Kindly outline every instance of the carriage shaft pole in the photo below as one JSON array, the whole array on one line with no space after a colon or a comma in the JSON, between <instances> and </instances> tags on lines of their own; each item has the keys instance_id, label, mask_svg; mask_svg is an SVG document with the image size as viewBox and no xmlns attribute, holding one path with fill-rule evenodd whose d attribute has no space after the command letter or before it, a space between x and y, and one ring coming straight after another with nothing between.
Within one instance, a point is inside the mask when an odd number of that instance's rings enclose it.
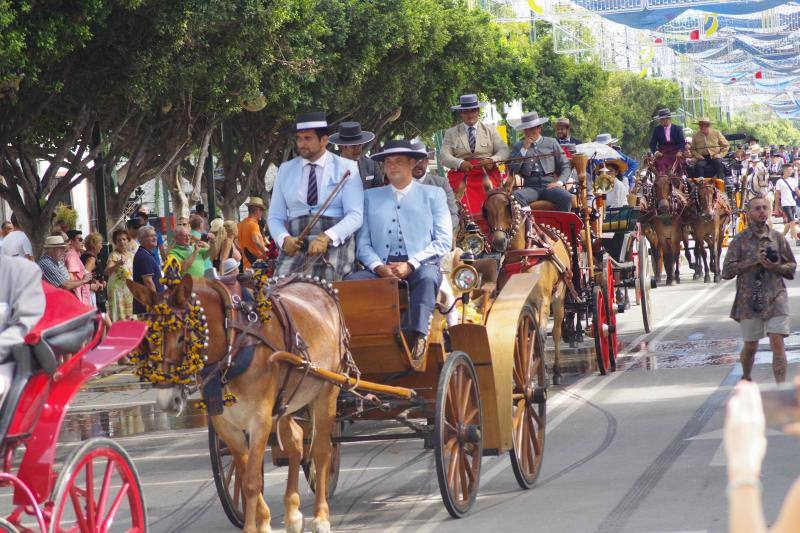
<instances>
[{"instance_id":1,"label":"carriage shaft pole","mask_svg":"<svg viewBox=\"0 0 800 533\"><path fill-rule=\"evenodd\" d=\"M392 395L406 399L413 399L416 395L414 390L409 388L384 385L363 380L358 380L342 373L330 371L312 366L309 370L310 374L338 385L345 389L350 389L354 387L358 390ZM276 352L270 357L270 361L283 362L298 367L298 370L302 369L308 362L301 357L287 352Z\"/></svg>"}]
</instances>

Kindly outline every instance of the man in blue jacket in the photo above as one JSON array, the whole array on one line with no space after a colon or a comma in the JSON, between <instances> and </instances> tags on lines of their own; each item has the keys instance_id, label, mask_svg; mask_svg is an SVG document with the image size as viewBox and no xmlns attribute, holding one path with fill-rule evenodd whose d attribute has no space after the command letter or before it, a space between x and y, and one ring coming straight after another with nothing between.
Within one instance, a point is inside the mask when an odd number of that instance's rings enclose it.
<instances>
[{"instance_id":1,"label":"man in blue jacket","mask_svg":"<svg viewBox=\"0 0 800 533\"><path fill-rule=\"evenodd\" d=\"M361 225L363 216L363 189L357 163L327 151L329 136L328 125L324 112L300 114L297 118L296 146L299 156L280 165L272 194L268 217L268 225L271 236L281 251L276 264L276 275L308 274L332 281L340 279L352 271L355 261L355 243L352 237ZM310 232L308 244L297 238L342 180L347 180Z\"/></svg>"},{"instance_id":2,"label":"man in blue jacket","mask_svg":"<svg viewBox=\"0 0 800 533\"><path fill-rule=\"evenodd\" d=\"M409 287L409 306L402 323L403 333L415 359L421 358L425 354L427 335L442 277L439 263L452 247L452 226L445 193L441 188L416 182L413 177L413 168L424 155L407 140L388 141L382 152L372 155L373 160L384 163L384 172L389 181L389 186L366 190L364 197L364 223L357 235L357 258L368 269L349 276L348 279L393 278L405 280Z\"/></svg>"}]
</instances>

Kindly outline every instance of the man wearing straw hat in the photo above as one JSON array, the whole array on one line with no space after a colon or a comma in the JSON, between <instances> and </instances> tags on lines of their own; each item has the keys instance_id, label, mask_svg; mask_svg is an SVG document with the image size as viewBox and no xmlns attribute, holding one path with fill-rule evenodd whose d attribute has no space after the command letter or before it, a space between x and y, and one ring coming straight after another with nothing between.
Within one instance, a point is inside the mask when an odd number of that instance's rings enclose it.
<instances>
[{"instance_id":1,"label":"man wearing straw hat","mask_svg":"<svg viewBox=\"0 0 800 533\"><path fill-rule=\"evenodd\" d=\"M677 154L685 149L685 139L683 129L679 126L672 124L672 118L671 111L667 108L658 109L657 115L653 119L658 120L659 125L654 128L650 141L649 146L656 159L655 164L656 168L659 173L668 173L675 162Z\"/></svg>"},{"instance_id":2,"label":"man wearing straw hat","mask_svg":"<svg viewBox=\"0 0 800 533\"><path fill-rule=\"evenodd\" d=\"M567 212L571 210L573 196L564 187L571 174L571 167L566 155L556 139L542 136L542 125L549 120L545 117L540 117L536 111L522 114L521 123L515 126L515 130L524 132L524 139L515 143L510 158L531 158L509 164L510 171L523 177L523 186L513 192L514 197L525 207L538 200L544 200L553 203L558 211Z\"/></svg>"},{"instance_id":3,"label":"man wearing straw hat","mask_svg":"<svg viewBox=\"0 0 800 533\"><path fill-rule=\"evenodd\" d=\"M380 165L364 154L364 147L375 139L375 135L368 131L362 131L360 123L356 122L341 122L338 132L330 136L329 143L339 146L341 157L357 162L359 174L361 178L364 189L384 186L384 175Z\"/></svg>"},{"instance_id":4,"label":"man wearing straw hat","mask_svg":"<svg viewBox=\"0 0 800 533\"><path fill-rule=\"evenodd\" d=\"M269 232L280 249L275 275L305 274L332 281L340 279L352 271L355 263L355 243L353 235L361 227L363 215L363 188L356 162L338 156L328 151L329 131L325 113L313 112L298 115L296 127L296 145L299 156L280 165L273 190L268 219ZM328 205L321 211L329 199Z\"/></svg>"},{"instance_id":5,"label":"man wearing straw hat","mask_svg":"<svg viewBox=\"0 0 800 533\"><path fill-rule=\"evenodd\" d=\"M37 262L42 271L42 279L55 287L71 291L75 289L91 283L93 278L91 273L87 273L81 280L71 280L64 262L67 250L67 243L61 235L51 235L46 238L44 244L44 251L38 262Z\"/></svg>"},{"instance_id":6,"label":"man wearing straw hat","mask_svg":"<svg viewBox=\"0 0 800 533\"><path fill-rule=\"evenodd\" d=\"M238 224L238 236L239 244L243 251L242 261L245 269L249 269L254 262L265 255L267 248L264 236L262 235L259 223L264 215L266 208L265 204L262 198L256 197L251 197L246 204L248 211L248 216Z\"/></svg>"},{"instance_id":7,"label":"man wearing straw hat","mask_svg":"<svg viewBox=\"0 0 800 533\"><path fill-rule=\"evenodd\" d=\"M699 130L693 135L690 149L692 157L697 160L695 168L696 176L702 178L708 176L708 170L713 170L713 176L720 179L724 179L724 168L722 162L722 157L729 151L729 143L721 132L712 128L710 119L706 117L702 117L698 120Z\"/></svg>"},{"instance_id":8,"label":"man wearing straw hat","mask_svg":"<svg viewBox=\"0 0 800 533\"><path fill-rule=\"evenodd\" d=\"M460 95L459 104L451 107L459 113L462 122L446 131L443 140L440 156L440 163L451 169L447 176L453 189L467 208L469 213L479 212L485 199L485 186L500 187L502 177L495 163L508 158L510 150L495 128L480 121L480 109L488 104L479 101L475 94ZM484 184L487 174L492 184Z\"/></svg>"}]
</instances>

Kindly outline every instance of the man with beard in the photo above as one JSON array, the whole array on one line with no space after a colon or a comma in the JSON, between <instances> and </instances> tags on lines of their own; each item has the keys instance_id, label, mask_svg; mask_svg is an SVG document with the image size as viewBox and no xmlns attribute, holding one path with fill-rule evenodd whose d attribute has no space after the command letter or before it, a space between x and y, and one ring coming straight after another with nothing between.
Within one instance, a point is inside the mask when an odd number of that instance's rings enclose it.
<instances>
[{"instance_id":1,"label":"man with beard","mask_svg":"<svg viewBox=\"0 0 800 533\"><path fill-rule=\"evenodd\" d=\"M338 156L328 151L329 131L325 114L321 112L299 114L297 118L295 142L299 156L280 165L273 189L268 217L269 231L281 251L276 264L276 275L307 274L331 281L338 280L352 271L355 261L355 244L353 235L362 224L364 192L356 162ZM298 238L317 213L321 215L315 225L311 228L307 244ZM324 212L320 214L320 209L342 180L346 180Z\"/></svg>"},{"instance_id":2,"label":"man with beard","mask_svg":"<svg viewBox=\"0 0 800 533\"><path fill-rule=\"evenodd\" d=\"M562 117L557 119L555 123L556 133L556 139L560 145L569 144L573 144L575 145L582 144L581 140L574 138L571 134L571 124L569 119L565 117Z\"/></svg>"},{"instance_id":3,"label":"man with beard","mask_svg":"<svg viewBox=\"0 0 800 533\"><path fill-rule=\"evenodd\" d=\"M784 279L793 279L796 268L796 262L789 244L781 233L768 227L767 220L770 215L770 203L764 197L756 196L749 201L748 208L749 225L745 230L737 234L730 243L723 265L722 279L736 279L736 294L730 316L739 323L744 343L740 356L743 372L743 379L750 380L755 355L760 339L768 336L773 354L773 374L777 383L785 382L787 362L783 339L790 334L788 296Z\"/></svg>"}]
</instances>

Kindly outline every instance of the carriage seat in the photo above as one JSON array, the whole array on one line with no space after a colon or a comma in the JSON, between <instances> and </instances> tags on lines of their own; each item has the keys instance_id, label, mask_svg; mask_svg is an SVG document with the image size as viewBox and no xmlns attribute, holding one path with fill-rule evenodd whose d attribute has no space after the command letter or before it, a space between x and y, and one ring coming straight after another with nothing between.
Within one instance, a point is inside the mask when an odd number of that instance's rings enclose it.
<instances>
[{"instance_id":1,"label":"carriage seat","mask_svg":"<svg viewBox=\"0 0 800 533\"><path fill-rule=\"evenodd\" d=\"M97 324L97 314L96 309L65 322L36 333L29 333L25 341L30 348L37 363L45 372L52 374L57 366L59 358L77 353L82 348L92 339L96 332Z\"/></svg>"},{"instance_id":2,"label":"carriage seat","mask_svg":"<svg viewBox=\"0 0 800 533\"><path fill-rule=\"evenodd\" d=\"M545 200L537 200L529 204L530 209L536 211L536 210L547 211L556 211L556 206L552 202ZM577 200L577 196L573 194L572 199L572 207L577 209L578 205Z\"/></svg>"}]
</instances>

